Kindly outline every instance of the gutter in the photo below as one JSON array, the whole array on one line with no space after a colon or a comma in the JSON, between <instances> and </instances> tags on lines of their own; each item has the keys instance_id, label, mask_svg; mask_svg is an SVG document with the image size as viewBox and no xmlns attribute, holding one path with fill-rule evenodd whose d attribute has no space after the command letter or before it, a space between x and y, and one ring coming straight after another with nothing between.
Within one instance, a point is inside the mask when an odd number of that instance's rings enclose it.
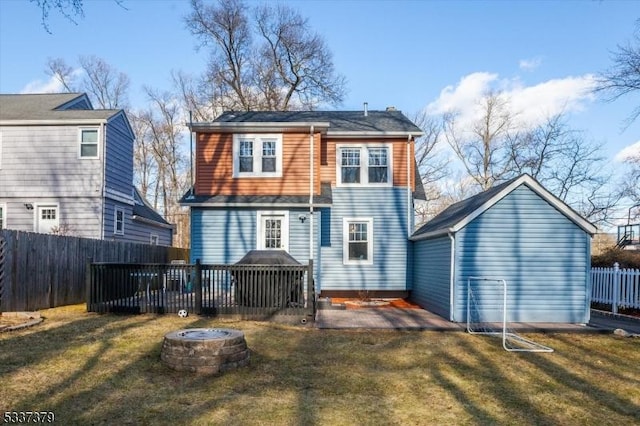
<instances>
[{"instance_id":1,"label":"gutter","mask_svg":"<svg viewBox=\"0 0 640 426\"><path fill-rule=\"evenodd\" d=\"M106 187L106 129L105 122L100 124L100 127L102 139L102 177L101 200L102 212L100 222L100 239L104 241L105 235L105 227L106 199L105 200Z\"/></svg>"},{"instance_id":2,"label":"gutter","mask_svg":"<svg viewBox=\"0 0 640 426\"><path fill-rule=\"evenodd\" d=\"M309 174L310 178L309 187L309 205L310 217L309 224L310 228L309 243L309 257L312 262L314 258L314 208L313 204L314 186L314 125L310 125L310 170Z\"/></svg>"},{"instance_id":3,"label":"gutter","mask_svg":"<svg viewBox=\"0 0 640 426\"><path fill-rule=\"evenodd\" d=\"M132 220L134 220L145 223L168 229L174 229L175 225L162 223L139 215L132 215Z\"/></svg>"},{"instance_id":4,"label":"gutter","mask_svg":"<svg viewBox=\"0 0 640 426\"><path fill-rule=\"evenodd\" d=\"M412 198L411 177L410 169L411 169L410 159L411 151L410 149L412 136L409 133L407 136L406 154L407 178L407 238L410 238L412 233Z\"/></svg>"}]
</instances>

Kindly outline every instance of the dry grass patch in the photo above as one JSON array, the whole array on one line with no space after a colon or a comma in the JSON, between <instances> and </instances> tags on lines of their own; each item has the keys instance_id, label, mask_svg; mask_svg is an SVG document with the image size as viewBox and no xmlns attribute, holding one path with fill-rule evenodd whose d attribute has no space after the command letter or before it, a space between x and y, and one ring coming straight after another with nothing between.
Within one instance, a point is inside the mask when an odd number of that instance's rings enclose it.
<instances>
[{"instance_id":1,"label":"dry grass patch","mask_svg":"<svg viewBox=\"0 0 640 426\"><path fill-rule=\"evenodd\" d=\"M554 354L518 354L503 352L499 340L458 333L374 331L327 331L255 322L231 322L195 317L181 319L174 315L123 316L87 314L82 305L43 311L45 322L33 328L0 335L0 411L52 410L61 424L203 424L328 424L617 424L632 424L640 422L640 339L621 339L611 335L560 334L535 336L535 340L555 348ZM167 332L186 327L223 327L243 330L252 355L250 366L215 377L201 377L169 370L159 361L162 338Z\"/></svg>"}]
</instances>

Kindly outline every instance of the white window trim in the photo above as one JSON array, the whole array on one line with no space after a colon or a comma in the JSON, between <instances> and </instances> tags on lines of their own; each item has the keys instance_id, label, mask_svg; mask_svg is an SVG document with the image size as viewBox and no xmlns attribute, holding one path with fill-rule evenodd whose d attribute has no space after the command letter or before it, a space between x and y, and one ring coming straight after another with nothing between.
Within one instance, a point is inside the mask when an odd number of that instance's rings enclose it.
<instances>
[{"instance_id":1,"label":"white window trim","mask_svg":"<svg viewBox=\"0 0 640 426\"><path fill-rule=\"evenodd\" d=\"M374 232L373 223L373 218L369 217L354 217L350 218L343 218L343 265L373 265ZM353 222L367 223L368 251L368 260L349 260L349 224Z\"/></svg>"},{"instance_id":2,"label":"white window trim","mask_svg":"<svg viewBox=\"0 0 640 426\"><path fill-rule=\"evenodd\" d=\"M114 207L113 220L113 233L116 235L124 235L125 233L125 212L123 208L119 207L115 206L117 207ZM122 212L122 230L120 231L117 230L117 214L118 212Z\"/></svg>"},{"instance_id":3,"label":"white window trim","mask_svg":"<svg viewBox=\"0 0 640 426\"><path fill-rule=\"evenodd\" d=\"M338 187L393 187L393 144L389 143L372 143L370 144L336 144L336 182ZM382 183L368 183L368 162L369 158L368 153L368 148L387 148L388 152L388 182ZM343 183L341 170L342 166L342 159L341 150L344 149L360 149L361 172L360 179L360 183Z\"/></svg>"},{"instance_id":4,"label":"white window trim","mask_svg":"<svg viewBox=\"0 0 640 426\"><path fill-rule=\"evenodd\" d=\"M278 250L276 249L268 249L264 247L264 239L262 223L262 218L265 216L282 216L283 218L282 231L281 238L283 246L281 249L289 252L289 211L257 211L256 220L256 246L258 250Z\"/></svg>"},{"instance_id":5,"label":"white window trim","mask_svg":"<svg viewBox=\"0 0 640 426\"><path fill-rule=\"evenodd\" d=\"M259 178L282 177L282 162L283 142L282 134L233 134L233 178L239 178L248 177ZM260 172L256 170L261 170L262 164L262 141L276 141L276 172ZM253 172L240 172L240 166L239 157L241 140L253 140Z\"/></svg>"},{"instance_id":6,"label":"white window trim","mask_svg":"<svg viewBox=\"0 0 640 426\"><path fill-rule=\"evenodd\" d=\"M34 232L38 232L40 216L39 215L39 209L44 207L45 208L55 208L56 212L57 227L60 228L60 208L59 203L50 203L44 202L42 203L33 203L33 205Z\"/></svg>"},{"instance_id":7,"label":"white window trim","mask_svg":"<svg viewBox=\"0 0 640 426\"><path fill-rule=\"evenodd\" d=\"M149 241L150 245L159 245L159 235L157 234L150 234L150 239ZM154 241L155 238L155 243Z\"/></svg>"},{"instance_id":8,"label":"white window trim","mask_svg":"<svg viewBox=\"0 0 640 426\"><path fill-rule=\"evenodd\" d=\"M7 228L6 224L7 222L7 207L6 203L0 203L0 209L2 210L2 214L0 217L0 230L8 229Z\"/></svg>"},{"instance_id":9,"label":"white window trim","mask_svg":"<svg viewBox=\"0 0 640 426\"><path fill-rule=\"evenodd\" d=\"M100 159L101 133L100 127L92 126L90 127L78 127L78 150L77 154L79 159L83 160ZM97 130L97 140L96 144L97 144L96 156L92 156L90 157L81 155L82 151L82 132L86 130Z\"/></svg>"}]
</instances>

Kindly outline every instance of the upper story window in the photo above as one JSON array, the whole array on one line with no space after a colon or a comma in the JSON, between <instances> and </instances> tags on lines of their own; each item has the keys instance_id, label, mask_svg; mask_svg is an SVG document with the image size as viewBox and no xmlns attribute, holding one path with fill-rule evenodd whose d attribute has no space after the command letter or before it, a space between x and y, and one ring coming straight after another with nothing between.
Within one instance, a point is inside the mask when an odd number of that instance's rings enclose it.
<instances>
[{"instance_id":1,"label":"upper story window","mask_svg":"<svg viewBox=\"0 0 640 426\"><path fill-rule=\"evenodd\" d=\"M273 134L235 134L233 141L233 177L282 177L282 136Z\"/></svg>"},{"instance_id":2,"label":"upper story window","mask_svg":"<svg viewBox=\"0 0 640 426\"><path fill-rule=\"evenodd\" d=\"M89 159L95 159L99 158L98 149L98 128L81 128L79 131L79 157Z\"/></svg>"},{"instance_id":3,"label":"upper story window","mask_svg":"<svg viewBox=\"0 0 640 426\"><path fill-rule=\"evenodd\" d=\"M120 208L116 207L114 210L114 234L120 235L124 235L124 210Z\"/></svg>"},{"instance_id":4,"label":"upper story window","mask_svg":"<svg viewBox=\"0 0 640 426\"><path fill-rule=\"evenodd\" d=\"M392 148L390 144L384 145L337 145L337 182L338 186L390 186L393 184L392 173Z\"/></svg>"}]
</instances>

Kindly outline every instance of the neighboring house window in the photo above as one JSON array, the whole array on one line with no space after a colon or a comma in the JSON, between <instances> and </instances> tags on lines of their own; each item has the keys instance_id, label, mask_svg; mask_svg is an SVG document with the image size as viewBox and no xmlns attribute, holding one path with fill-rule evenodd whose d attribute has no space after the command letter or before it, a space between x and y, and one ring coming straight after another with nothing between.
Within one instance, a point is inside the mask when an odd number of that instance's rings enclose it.
<instances>
[{"instance_id":1,"label":"neighboring house window","mask_svg":"<svg viewBox=\"0 0 640 426\"><path fill-rule=\"evenodd\" d=\"M373 218L345 218L343 222L343 264L373 264Z\"/></svg>"},{"instance_id":2,"label":"neighboring house window","mask_svg":"<svg viewBox=\"0 0 640 426\"><path fill-rule=\"evenodd\" d=\"M244 135L236 134L233 140L233 177L282 177L282 135L256 135L248 134Z\"/></svg>"},{"instance_id":3,"label":"neighboring house window","mask_svg":"<svg viewBox=\"0 0 640 426\"><path fill-rule=\"evenodd\" d=\"M150 234L150 244L153 245L158 245L159 238L158 235L154 234Z\"/></svg>"},{"instance_id":4,"label":"neighboring house window","mask_svg":"<svg viewBox=\"0 0 640 426\"><path fill-rule=\"evenodd\" d=\"M0 230L5 229L6 229L6 206L4 205L0 205Z\"/></svg>"},{"instance_id":5,"label":"neighboring house window","mask_svg":"<svg viewBox=\"0 0 640 426\"><path fill-rule=\"evenodd\" d=\"M91 128L89 129L80 129L80 158L84 158L95 159L99 157L98 152L98 128Z\"/></svg>"},{"instance_id":6,"label":"neighboring house window","mask_svg":"<svg viewBox=\"0 0 640 426\"><path fill-rule=\"evenodd\" d=\"M114 210L114 234L123 235L124 235L124 210L116 207Z\"/></svg>"},{"instance_id":7,"label":"neighboring house window","mask_svg":"<svg viewBox=\"0 0 640 426\"><path fill-rule=\"evenodd\" d=\"M289 240L289 216L288 212L283 212L259 211L257 214L257 248L261 250L288 250Z\"/></svg>"},{"instance_id":8,"label":"neighboring house window","mask_svg":"<svg viewBox=\"0 0 640 426\"><path fill-rule=\"evenodd\" d=\"M337 168L337 182L339 186L392 186L392 149L391 145L348 145L342 146L338 145Z\"/></svg>"},{"instance_id":9,"label":"neighboring house window","mask_svg":"<svg viewBox=\"0 0 640 426\"><path fill-rule=\"evenodd\" d=\"M59 217L58 206L50 205L41 205L37 206L36 213L36 231L40 233L50 233L59 229Z\"/></svg>"}]
</instances>

